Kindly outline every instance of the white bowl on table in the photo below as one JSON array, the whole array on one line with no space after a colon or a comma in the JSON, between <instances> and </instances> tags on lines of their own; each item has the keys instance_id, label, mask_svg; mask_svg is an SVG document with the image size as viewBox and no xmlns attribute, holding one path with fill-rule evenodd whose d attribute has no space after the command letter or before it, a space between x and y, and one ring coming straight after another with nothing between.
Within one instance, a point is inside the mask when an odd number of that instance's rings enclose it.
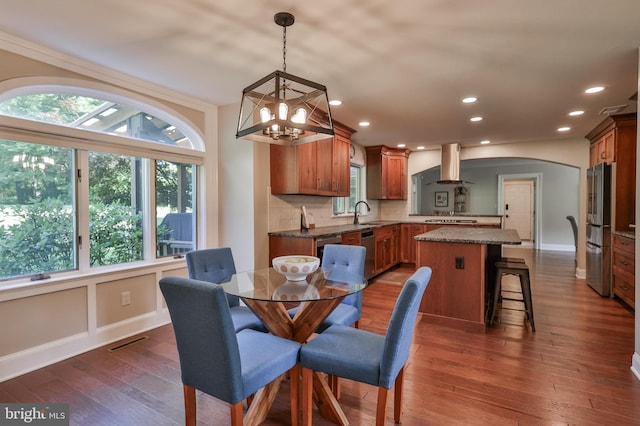
<instances>
[{"instance_id":1,"label":"white bowl on table","mask_svg":"<svg viewBox=\"0 0 640 426\"><path fill-rule=\"evenodd\" d=\"M314 272L318 269L321 260L317 257L302 255L290 255L288 256L283 256L277 257L272 260L272 264L275 270L285 276L290 281L303 281L310 274Z\"/></svg>"}]
</instances>

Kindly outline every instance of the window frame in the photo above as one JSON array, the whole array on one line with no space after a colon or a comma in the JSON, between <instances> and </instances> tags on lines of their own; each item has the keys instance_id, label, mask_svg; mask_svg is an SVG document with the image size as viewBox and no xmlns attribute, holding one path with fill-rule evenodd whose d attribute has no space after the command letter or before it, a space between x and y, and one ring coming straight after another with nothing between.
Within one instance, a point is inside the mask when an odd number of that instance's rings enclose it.
<instances>
[{"instance_id":1,"label":"window frame","mask_svg":"<svg viewBox=\"0 0 640 426\"><path fill-rule=\"evenodd\" d=\"M363 181L362 177L364 169L362 165L351 163L350 166L350 181L351 179L351 169L357 169L357 181L356 186L357 190L357 194L351 194L351 181L350 184L350 195L347 197L332 197L332 213L333 217L342 217L354 215L354 211L351 207L350 199L354 197L355 201L354 204L361 200L361 195L363 192ZM336 204L342 202L344 206L344 210L341 212L336 212Z\"/></svg>"},{"instance_id":2,"label":"window frame","mask_svg":"<svg viewBox=\"0 0 640 426\"><path fill-rule=\"evenodd\" d=\"M148 103L126 96L76 86L44 85L23 86L2 92L3 84L0 84L0 102L12 97L40 93L60 93L92 97L117 102L138 108L179 127L182 132L190 139L193 147L173 146L124 136L118 136L27 119L0 115L0 138L15 141L74 149L76 173L87 178L76 179L74 206L77 212L76 227L76 269L64 271L53 271L47 274L65 278L76 275L128 269L145 264L171 261L174 257L156 257L156 228L155 193L156 189L155 160L163 160L192 165L194 168L192 202L194 234L194 247L198 245L198 192L201 170L205 156L203 139L195 129L166 106L152 101ZM144 210L143 229L143 260L94 267L90 267L89 250L89 211L88 158L91 151L139 157L144 164L143 205ZM29 283L31 275L0 279L0 289L14 283ZM80 245L78 235L84 240ZM109 85L103 87L113 90ZM158 109L158 105L162 106L162 110ZM34 280L31 284L39 284Z\"/></svg>"}]
</instances>

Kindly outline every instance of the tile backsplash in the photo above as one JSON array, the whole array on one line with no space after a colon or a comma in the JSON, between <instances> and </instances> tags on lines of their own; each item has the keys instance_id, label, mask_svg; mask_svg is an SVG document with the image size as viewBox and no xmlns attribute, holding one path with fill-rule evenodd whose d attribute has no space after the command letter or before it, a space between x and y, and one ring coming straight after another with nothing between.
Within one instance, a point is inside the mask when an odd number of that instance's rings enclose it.
<instances>
[{"instance_id":1,"label":"tile backsplash","mask_svg":"<svg viewBox=\"0 0 640 426\"><path fill-rule=\"evenodd\" d=\"M331 226L349 224L353 222L353 215L334 217L333 212L332 198L328 197L295 195L278 195L276 196L269 194L269 232L283 231L296 229L300 229L300 223L301 207L305 206L308 214L312 216L310 220L316 227ZM362 221L378 219L379 213L379 203L374 200L367 203L371 206L371 211L360 217Z\"/></svg>"}]
</instances>

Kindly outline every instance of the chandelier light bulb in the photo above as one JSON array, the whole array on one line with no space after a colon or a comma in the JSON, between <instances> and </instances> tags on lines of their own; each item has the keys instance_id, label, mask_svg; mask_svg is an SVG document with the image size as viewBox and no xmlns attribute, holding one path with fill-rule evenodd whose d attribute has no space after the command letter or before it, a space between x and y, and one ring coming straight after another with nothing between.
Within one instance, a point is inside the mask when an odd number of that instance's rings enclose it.
<instances>
[{"instance_id":1,"label":"chandelier light bulb","mask_svg":"<svg viewBox=\"0 0 640 426\"><path fill-rule=\"evenodd\" d=\"M281 102L279 103L278 112L278 116L280 120L287 120L288 114L288 106L285 102Z\"/></svg>"},{"instance_id":2,"label":"chandelier light bulb","mask_svg":"<svg viewBox=\"0 0 640 426\"><path fill-rule=\"evenodd\" d=\"M291 122L299 124L302 124L306 123L307 115L307 110L301 107L296 110L296 111L292 116L291 118Z\"/></svg>"},{"instance_id":3,"label":"chandelier light bulb","mask_svg":"<svg viewBox=\"0 0 640 426\"><path fill-rule=\"evenodd\" d=\"M272 115L270 110L266 107L262 107L260 110L260 118L262 123L265 123L272 119L271 118Z\"/></svg>"}]
</instances>

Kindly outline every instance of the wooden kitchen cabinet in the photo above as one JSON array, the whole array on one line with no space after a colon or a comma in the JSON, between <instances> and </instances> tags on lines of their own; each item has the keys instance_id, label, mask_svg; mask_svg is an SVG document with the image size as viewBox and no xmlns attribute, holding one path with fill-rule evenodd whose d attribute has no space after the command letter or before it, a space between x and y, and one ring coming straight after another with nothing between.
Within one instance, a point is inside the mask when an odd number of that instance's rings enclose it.
<instances>
[{"instance_id":1,"label":"wooden kitchen cabinet","mask_svg":"<svg viewBox=\"0 0 640 426\"><path fill-rule=\"evenodd\" d=\"M635 193L636 171L636 113L611 115L585 136L591 143L590 163L595 164L602 162L615 163L613 179L615 183L614 191L616 196L611 198L615 201L613 223L613 231L629 231L629 225L635 223Z\"/></svg>"},{"instance_id":2,"label":"wooden kitchen cabinet","mask_svg":"<svg viewBox=\"0 0 640 426\"><path fill-rule=\"evenodd\" d=\"M633 309L635 308L635 240L630 237L614 234L613 237L613 292L615 296L619 298L630 307Z\"/></svg>"},{"instance_id":3,"label":"wooden kitchen cabinet","mask_svg":"<svg viewBox=\"0 0 640 426\"><path fill-rule=\"evenodd\" d=\"M399 225L391 225L374 229L375 249L375 274L378 274L399 263Z\"/></svg>"},{"instance_id":4,"label":"wooden kitchen cabinet","mask_svg":"<svg viewBox=\"0 0 640 426\"><path fill-rule=\"evenodd\" d=\"M392 148L384 146L373 146L371 147L366 147L366 162L367 170L366 174L367 188L367 195L368 199L399 200L407 200L408 158L411 150Z\"/></svg>"},{"instance_id":5,"label":"wooden kitchen cabinet","mask_svg":"<svg viewBox=\"0 0 640 426\"><path fill-rule=\"evenodd\" d=\"M417 241L413 238L417 235L427 232L427 225L423 224L400 224L400 262L407 263L416 263L417 245Z\"/></svg>"},{"instance_id":6,"label":"wooden kitchen cabinet","mask_svg":"<svg viewBox=\"0 0 640 426\"><path fill-rule=\"evenodd\" d=\"M602 136L597 140L592 142L590 146L590 167L600 163L612 163L615 159L615 130L612 129Z\"/></svg>"},{"instance_id":7,"label":"wooden kitchen cabinet","mask_svg":"<svg viewBox=\"0 0 640 426\"><path fill-rule=\"evenodd\" d=\"M334 122L335 136L331 138L318 141L290 146L280 145L270 145L270 163L271 191L273 195L288 194L296 194L330 196L350 196L350 138L355 131L347 127Z\"/></svg>"},{"instance_id":8,"label":"wooden kitchen cabinet","mask_svg":"<svg viewBox=\"0 0 640 426\"><path fill-rule=\"evenodd\" d=\"M354 245L358 246L361 245L361 238L362 232L360 231L356 231L354 232L350 232L342 234L341 238L342 240L342 244L345 245Z\"/></svg>"},{"instance_id":9,"label":"wooden kitchen cabinet","mask_svg":"<svg viewBox=\"0 0 640 426\"><path fill-rule=\"evenodd\" d=\"M314 238L305 238L269 235L269 264L271 264L272 259L276 257L288 255L303 255L316 256L316 242Z\"/></svg>"}]
</instances>

